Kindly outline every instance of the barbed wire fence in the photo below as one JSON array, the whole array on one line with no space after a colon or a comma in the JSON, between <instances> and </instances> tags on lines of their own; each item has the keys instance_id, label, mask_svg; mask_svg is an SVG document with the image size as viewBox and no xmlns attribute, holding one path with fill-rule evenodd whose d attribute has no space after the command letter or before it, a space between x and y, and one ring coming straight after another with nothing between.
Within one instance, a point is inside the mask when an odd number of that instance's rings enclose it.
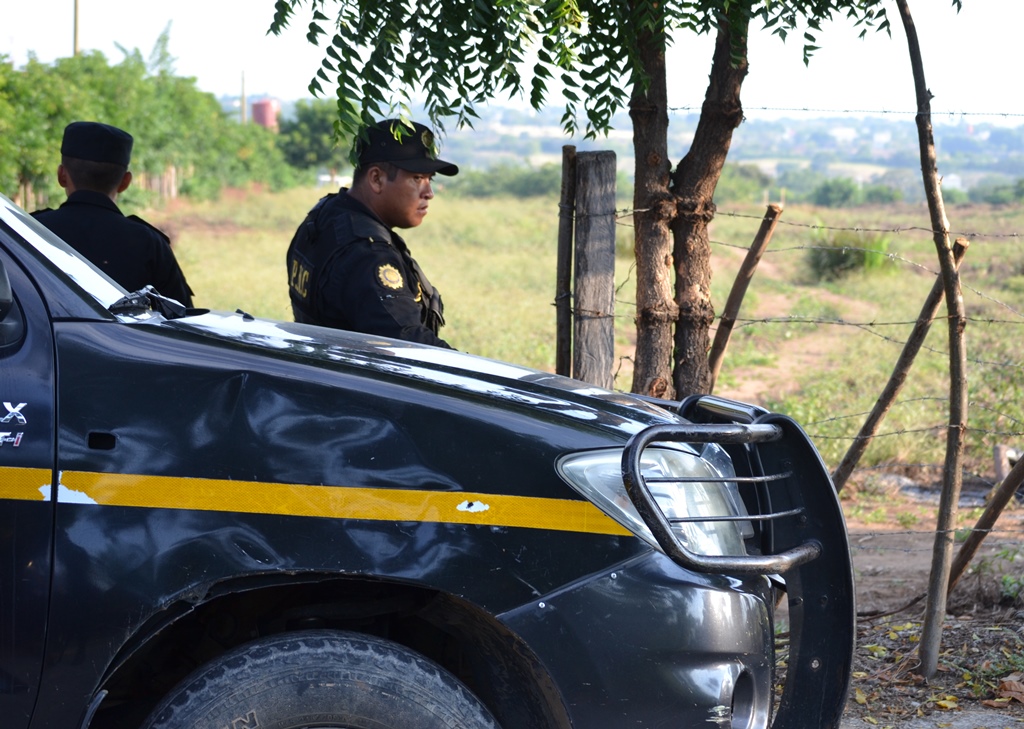
<instances>
[{"instance_id":1,"label":"barbed wire fence","mask_svg":"<svg viewBox=\"0 0 1024 729\"><path fill-rule=\"evenodd\" d=\"M782 299L789 309L781 311L745 302L732 327L732 350L726 355L727 380L741 384L773 370L787 380L774 392L767 386L753 390L765 405L792 415L803 424L832 469L856 438L915 324L916 310L900 310L855 293L848 297L853 306L844 309L842 285L825 286L826 306L806 305L811 287L781 292L771 276L759 271L751 282L750 299ZM947 208L952 223L948 239L965 238L972 245L960 273L967 317L970 406L957 542L986 534L986 553L978 555L972 569L976 575L993 572L995 561L1012 572L1005 588L1024 601L1024 508L1010 506L995 523L980 528L974 520L1009 468L1007 453L1020 457L1024 447L1024 339L1019 335L1024 316L1024 252L1017 248L1024 231L1024 215L1015 226L995 225L1002 214L979 220ZM948 427L948 356L943 309L917 355L904 391L894 404L849 479L857 496L844 503L855 529L850 542L856 557L881 552L889 561L918 566L922 592L927 581L944 466L941 447ZM840 235L892 238L896 243L885 253L889 265L904 279L932 284L940 277L934 247L934 230L905 220L929 219L920 207L894 224L881 223L877 211L867 215L794 205L795 214L783 215L760 268L797 269L800 259L824 248L817 241ZM731 272L721 261L737 261L748 251L754 228L765 218L764 211L737 204L718 211L711 227L714 276L719 279ZM916 133L915 110L748 106L743 111L782 121L787 115L905 117ZM932 109L931 118L951 124L1021 123L1023 112ZM637 310L629 294L636 282L632 264L617 280L615 295L619 340L629 340ZM853 375L821 356L812 357L799 350L818 340L837 357L859 362ZM615 388L630 390L632 362L629 352L619 355ZM671 115L700 114L702 104L669 108ZM627 229L636 210L618 210L616 224ZM878 250L847 244L848 250L874 254ZM751 356L760 346L768 350L762 357ZM712 295L719 310L725 297ZM736 233L749 220L752 229ZM1002 250L1001 256L986 255L989 250ZM909 499L913 508L895 506ZM935 127L936 138L941 141L942 127Z\"/></svg>"},{"instance_id":2,"label":"barbed wire fence","mask_svg":"<svg viewBox=\"0 0 1024 729\"><path fill-rule=\"evenodd\" d=\"M744 113L758 112L799 114L803 113L818 116L877 116L881 117L896 116L916 117L918 109L866 109L803 107L784 107L744 105ZM931 117L939 119L946 118L955 119L996 118L1009 120L1024 119L1024 112L1012 112L997 110L988 111L943 109L945 110L931 110ZM669 113L700 113L702 109L700 103L669 107Z\"/></svg>"},{"instance_id":3,"label":"barbed wire fence","mask_svg":"<svg viewBox=\"0 0 1024 729\"><path fill-rule=\"evenodd\" d=\"M737 365L726 364L733 382L772 371L784 380L781 393L761 392L761 403L792 415L804 426L832 469L843 451L852 444L906 338L915 320L878 301L864 301L835 281L828 288L827 312L803 313L798 308L812 295L810 285L797 284L779 294L779 283L759 272L751 284L751 299L770 298L793 311L768 311L747 301L735 323ZM970 421L957 542L978 531L986 536L985 551L976 558L958 590L979 589L974 583L987 575L997 594L965 599L1024 600L1024 507L1011 505L990 529L976 529L975 522L989 495L1007 473L1006 457L1024 456L1024 306L1024 255L1017 247L1024 232L989 226L958 230L954 223L949 236L967 238L972 246L961 267L961 281L967 308ZM948 377L944 327L934 327L907 380L914 382L898 400L851 477L853 497L845 502L856 564L877 557L904 570L920 564L920 589L924 590L936 532L933 525L943 465L941 445L945 438ZM793 219L779 219L779 231L763 255L768 269L803 270L802 258L826 247L818 241L833 234L851 233L862 236L890 236L895 242L884 255L898 281L929 282L939 276L930 227L913 225L853 225L801 220L799 208ZM740 209L719 210L711 227L715 277L728 276L728 261L738 259L748 248L738 230L761 222L763 216ZM632 264L616 284L616 317L627 330L635 318L635 303L628 295L635 282ZM790 350L809 346L823 348L817 359L825 369L815 372ZM628 390L629 355L620 355L617 387ZM863 360L857 368L824 366L829 356L847 361ZM617 225L629 228L634 210L617 211ZM785 372L786 361L805 368L801 373ZM846 249L877 254L876 248L853 246ZM751 348L770 348L764 356L751 356ZM718 235L715 227L729 227L728 236ZM815 208L815 219L829 214ZM944 309L934 322L945 320ZM868 583L873 575L860 575Z\"/></svg>"}]
</instances>

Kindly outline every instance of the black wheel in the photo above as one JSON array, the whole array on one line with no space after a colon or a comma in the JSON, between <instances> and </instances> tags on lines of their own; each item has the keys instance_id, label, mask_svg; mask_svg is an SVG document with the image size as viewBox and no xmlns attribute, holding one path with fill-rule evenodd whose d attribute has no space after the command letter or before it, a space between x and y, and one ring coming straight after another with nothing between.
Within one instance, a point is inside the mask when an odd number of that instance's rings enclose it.
<instances>
[{"instance_id":1,"label":"black wheel","mask_svg":"<svg viewBox=\"0 0 1024 729\"><path fill-rule=\"evenodd\" d=\"M483 704L460 682L440 666L398 644L371 636L337 631L312 631L274 636L244 645L195 671L178 685L155 709L143 725L144 729L361 729L498 729L498 725Z\"/></svg>"}]
</instances>

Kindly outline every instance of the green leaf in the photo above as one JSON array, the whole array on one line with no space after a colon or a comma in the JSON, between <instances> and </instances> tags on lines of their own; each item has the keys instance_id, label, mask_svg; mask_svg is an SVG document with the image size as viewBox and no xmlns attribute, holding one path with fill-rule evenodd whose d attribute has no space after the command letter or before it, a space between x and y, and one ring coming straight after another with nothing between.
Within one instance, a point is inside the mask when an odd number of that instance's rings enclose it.
<instances>
[{"instance_id":1,"label":"green leaf","mask_svg":"<svg viewBox=\"0 0 1024 729\"><path fill-rule=\"evenodd\" d=\"M288 25L288 21L293 12L292 6L284 0L278 0L275 4L275 14L274 19L268 31L276 35L280 35L281 31Z\"/></svg>"}]
</instances>

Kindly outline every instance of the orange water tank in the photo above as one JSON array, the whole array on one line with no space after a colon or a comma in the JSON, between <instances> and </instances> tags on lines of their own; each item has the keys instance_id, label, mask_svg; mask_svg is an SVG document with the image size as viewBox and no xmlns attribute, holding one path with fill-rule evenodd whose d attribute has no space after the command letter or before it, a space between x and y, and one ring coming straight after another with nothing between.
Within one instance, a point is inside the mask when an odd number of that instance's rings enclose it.
<instances>
[{"instance_id":1,"label":"orange water tank","mask_svg":"<svg viewBox=\"0 0 1024 729\"><path fill-rule=\"evenodd\" d=\"M278 116L280 109L280 105L276 99L260 99L252 103L252 118L255 123L269 129L278 130Z\"/></svg>"}]
</instances>

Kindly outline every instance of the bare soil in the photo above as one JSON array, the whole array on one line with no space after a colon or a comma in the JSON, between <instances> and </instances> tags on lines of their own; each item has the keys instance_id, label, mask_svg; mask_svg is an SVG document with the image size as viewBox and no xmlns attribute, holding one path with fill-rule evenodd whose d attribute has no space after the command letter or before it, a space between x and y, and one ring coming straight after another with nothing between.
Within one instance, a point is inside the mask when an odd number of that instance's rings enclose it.
<instances>
[{"instance_id":1,"label":"bare soil","mask_svg":"<svg viewBox=\"0 0 1024 729\"><path fill-rule=\"evenodd\" d=\"M1005 511L998 531L988 539L970 569L950 595L942 631L938 673L926 681L920 674L919 648L934 538L927 530L908 531L894 522L866 524L851 520L848 526L853 554L859 617L853 682L844 726L873 725L883 727L1004 727L1024 722L1024 605L1001 594L998 571L1011 565L998 557L1001 550L1019 548L1024 527L1024 510ZM892 502L893 509L916 509L919 505L911 498Z\"/></svg>"}]
</instances>

